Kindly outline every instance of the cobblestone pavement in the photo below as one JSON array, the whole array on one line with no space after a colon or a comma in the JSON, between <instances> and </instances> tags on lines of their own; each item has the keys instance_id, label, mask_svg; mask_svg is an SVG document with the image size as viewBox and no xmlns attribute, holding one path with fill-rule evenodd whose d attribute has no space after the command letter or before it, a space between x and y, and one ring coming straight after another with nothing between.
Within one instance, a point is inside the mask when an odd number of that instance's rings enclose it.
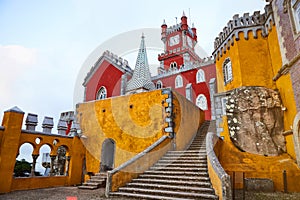
<instances>
[{"instance_id":1,"label":"cobblestone pavement","mask_svg":"<svg viewBox=\"0 0 300 200\"><path fill-rule=\"evenodd\" d=\"M16 191L6 194L0 194L0 200L103 200L120 200L124 199L125 200L129 200L129 198L105 198L104 193L104 187L96 190L81 190L76 187L58 187L54 188L38 189L32 190L20 191ZM249 192L245 192L245 200L300 200L300 193L282 193L278 192L274 193L267 193ZM236 200L242 199L242 193L238 192L236 194Z\"/></svg>"}]
</instances>

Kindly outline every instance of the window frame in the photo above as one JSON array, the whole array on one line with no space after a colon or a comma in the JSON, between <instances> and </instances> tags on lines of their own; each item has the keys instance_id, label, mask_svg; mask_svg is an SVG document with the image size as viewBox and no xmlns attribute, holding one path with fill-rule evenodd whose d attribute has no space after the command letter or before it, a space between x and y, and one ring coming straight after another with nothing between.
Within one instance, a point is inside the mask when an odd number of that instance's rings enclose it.
<instances>
[{"instance_id":1,"label":"window frame","mask_svg":"<svg viewBox=\"0 0 300 200\"><path fill-rule=\"evenodd\" d=\"M226 85L231 82L233 81L233 76L232 63L230 59L231 58L226 58L222 66L223 73L224 85ZM230 66L229 64L230 62Z\"/></svg>"},{"instance_id":2,"label":"window frame","mask_svg":"<svg viewBox=\"0 0 300 200\"><path fill-rule=\"evenodd\" d=\"M96 96L96 100L102 100L107 98L107 91L106 87L102 86L101 86L97 92ZM104 93L104 98L98 98L103 95ZM105 92L101 94L102 91L103 91Z\"/></svg>"},{"instance_id":3,"label":"window frame","mask_svg":"<svg viewBox=\"0 0 300 200\"><path fill-rule=\"evenodd\" d=\"M175 79L175 88L179 88L183 87L183 80L181 75L177 75Z\"/></svg>"},{"instance_id":4,"label":"window frame","mask_svg":"<svg viewBox=\"0 0 300 200\"><path fill-rule=\"evenodd\" d=\"M205 71L203 69L199 69L196 74L196 83L199 83L206 82ZM202 75L204 76L201 76Z\"/></svg>"},{"instance_id":5,"label":"window frame","mask_svg":"<svg viewBox=\"0 0 300 200\"><path fill-rule=\"evenodd\" d=\"M204 111L208 110L208 101L205 95L203 94L199 94L196 99L196 103L195 101L196 106L200 108L200 109ZM204 97L205 101L205 108L201 108L198 102L200 101L198 100L202 97Z\"/></svg>"}]
</instances>

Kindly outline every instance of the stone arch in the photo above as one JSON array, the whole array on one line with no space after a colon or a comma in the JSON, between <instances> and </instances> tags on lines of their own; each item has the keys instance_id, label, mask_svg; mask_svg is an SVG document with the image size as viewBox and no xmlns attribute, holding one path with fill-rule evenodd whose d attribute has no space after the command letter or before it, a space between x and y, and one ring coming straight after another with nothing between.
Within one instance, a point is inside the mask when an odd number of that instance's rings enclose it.
<instances>
[{"instance_id":1,"label":"stone arch","mask_svg":"<svg viewBox=\"0 0 300 200\"><path fill-rule=\"evenodd\" d=\"M115 142L113 139L109 138L106 138L102 144L101 155L100 172L103 172L111 170L114 168L114 164L115 148Z\"/></svg>"},{"instance_id":2,"label":"stone arch","mask_svg":"<svg viewBox=\"0 0 300 200\"><path fill-rule=\"evenodd\" d=\"M52 146L46 143L42 145L41 146L39 150L39 157L37 159L36 170L38 171L45 176L47 176L49 174L50 170L50 165L51 161L50 154L51 156Z\"/></svg>"},{"instance_id":3,"label":"stone arch","mask_svg":"<svg viewBox=\"0 0 300 200\"><path fill-rule=\"evenodd\" d=\"M34 151L34 146L33 144L28 142L24 142L24 143L20 145L16 159L16 161L14 169L14 176L17 177L27 177L31 176L32 166L29 166L29 163L33 163L33 159L32 154ZM23 167L20 168L21 164ZM24 164L25 163L27 164Z\"/></svg>"},{"instance_id":4,"label":"stone arch","mask_svg":"<svg viewBox=\"0 0 300 200\"><path fill-rule=\"evenodd\" d=\"M296 156L296 159L298 167L300 167L300 112L298 112L295 117L294 119L293 126L293 132L294 148Z\"/></svg>"}]
</instances>

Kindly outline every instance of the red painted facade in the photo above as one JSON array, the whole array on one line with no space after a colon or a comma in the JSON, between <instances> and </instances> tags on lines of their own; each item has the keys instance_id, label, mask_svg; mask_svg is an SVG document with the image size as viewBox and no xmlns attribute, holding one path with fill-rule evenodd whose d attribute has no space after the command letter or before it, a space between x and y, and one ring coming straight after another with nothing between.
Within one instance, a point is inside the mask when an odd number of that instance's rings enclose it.
<instances>
[{"instance_id":1,"label":"red painted facade","mask_svg":"<svg viewBox=\"0 0 300 200\"><path fill-rule=\"evenodd\" d=\"M91 101L96 99L96 96L99 90L102 86L106 88L107 94L107 98L115 96L119 96L121 93L121 78L123 74L123 72L114 66L114 65L104 58L102 62L99 63L99 67L97 69L90 78L85 87L85 101Z\"/></svg>"}]
</instances>

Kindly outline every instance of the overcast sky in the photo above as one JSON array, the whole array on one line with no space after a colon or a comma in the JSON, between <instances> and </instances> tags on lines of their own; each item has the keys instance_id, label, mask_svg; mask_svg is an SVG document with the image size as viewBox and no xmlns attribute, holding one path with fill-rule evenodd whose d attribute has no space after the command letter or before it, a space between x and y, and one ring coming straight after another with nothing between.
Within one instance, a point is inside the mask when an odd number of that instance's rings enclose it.
<instances>
[{"instance_id":1,"label":"overcast sky","mask_svg":"<svg viewBox=\"0 0 300 200\"><path fill-rule=\"evenodd\" d=\"M143 1L139 0L131 1L118 1L112 0L108 1L94 0L48 0L44 1L34 0L0 0L0 95L0 117L2 118L3 112L16 105L26 113L34 113L39 115L40 123L44 116L50 116L55 118L55 127L60 113L73 109L73 93L77 76L87 57L100 45L111 38L125 32L145 28L160 28L164 18L168 26L176 24L176 16L179 22L183 9L198 30L198 43L210 56L213 50L214 39L232 17L235 14L252 13L256 10L264 10L265 0L212 0L208 1L200 0L191 1L173 0L163 1L153 0ZM135 60L129 60L130 66L134 67ZM156 61L157 57L149 58ZM122 46L122 42L118 45Z\"/></svg>"}]
</instances>

